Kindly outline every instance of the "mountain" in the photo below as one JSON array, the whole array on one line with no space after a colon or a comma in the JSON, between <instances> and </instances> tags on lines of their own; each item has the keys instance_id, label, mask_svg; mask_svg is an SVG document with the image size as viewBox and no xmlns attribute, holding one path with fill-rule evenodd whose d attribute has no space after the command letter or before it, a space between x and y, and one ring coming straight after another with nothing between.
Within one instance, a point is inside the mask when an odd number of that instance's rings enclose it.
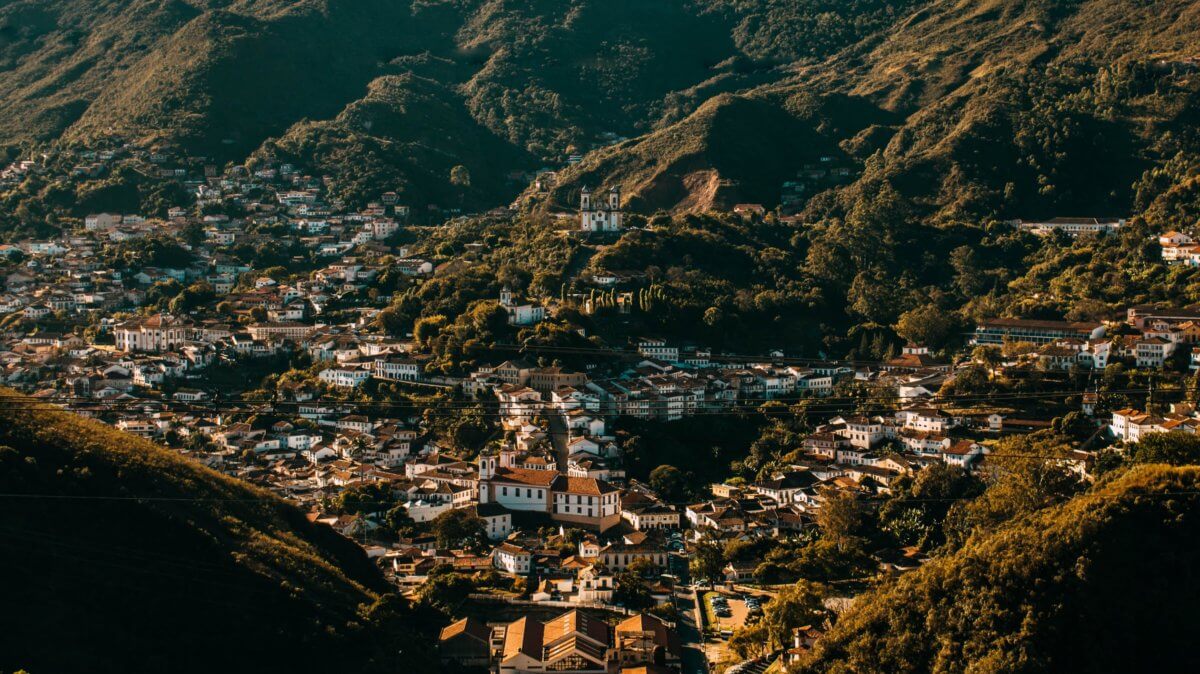
<instances>
[{"instance_id":1,"label":"mountain","mask_svg":"<svg viewBox=\"0 0 1200 674\"><path fill-rule=\"evenodd\" d=\"M97 422L26 403L7 390L0 395L0 535L0 588L10 609L0 619L0 670L124 672L279 671L371 671L390 665L398 650L421 671L437 671L421 643L426 622L396 598L382 599L389 586L359 547L267 492L215 472L156 445Z\"/></svg>"},{"instance_id":2,"label":"mountain","mask_svg":"<svg viewBox=\"0 0 1200 674\"><path fill-rule=\"evenodd\" d=\"M379 184L401 191L412 204L456 202L479 208L505 202L524 186L504 179L512 171L526 171L682 120L712 97L780 81L793 63L822 58L900 19L916 1L748 0L566 0L231 0L20 0L0 6L0 145L13 147L61 140L91 146L118 139L181 145L193 154L241 162L248 154L300 151L303 167L339 174L339 193L355 202L377 197ZM471 184L445 187L451 168L467 167Z\"/></svg>"},{"instance_id":3,"label":"mountain","mask_svg":"<svg viewBox=\"0 0 1200 674\"><path fill-rule=\"evenodd\" d=\"M1200 584L1194 571L1199 560L1200 467L1142 466L1059 505L1014 521L995 532L977 536L961 549L858 598L814 651L814 659L799 671L812 672L1145 671L1193 671L1200 665L1189 626L1200 603Z\"/></svg>"},{"instance_id":4,"label":"mountain","mask_svg":"<svg viewBox=\"0 0 1200 674\"><path fill-rule=\"evenodd\" d=\"M509 201L525 184L508 176L589 154L581 165L566 170L551 202L570 207L582 185L622 184L636 210L704 210L738 200L780 204L782 184L824 156L854 167L838 185L810 185L797 207L813 201L812 218L840 214L821 193L831 186L851 196L883 179L938 220L1128 213L1136 197L1133 183L1148 170L1196 147L1200 10L1191 2L964 0L667 0L651 3L634 0L232 0L19 0L0 7L0 146L56 141L93 145L116 138L175 144L220 161L281 155L335 178L335 192L355 205L393 188L415 207L430 203L482 209ZM471 180L448 180L457 166L466 168Z\"/></svg>"},{"instance_id":5,"label":"mountain","mask_svg":"<svg viewBox=\"0 0 1200 674\"><path fill-rule=\"evenodd\" d=\"M709 99L684 120L633 140L591 153L579 164L562 171L552 196L558 204L571 205L582 186L621 186L630 210L649 212L662 208L685 211L728 210L737 202L780 203L781 184L807 164L818 164L824 157L850 162L828 123L836 118L837 129L849 126L857 132L887 118L886 112L865 109L844 98L810 99L800 96L783 104L755 95L721 94Z\"/></svg>"},{"instance_id":6,"label":"mountain","mask_svg":"<svg viewBox=\"0 0 1200 674\"><path fill-rule=\"evenodd\" d=\"M815 128L859 163L861 178L837 190L845 195L817 199L809 217L842 216L847 203L885 179L924 214L942 220L1061 215L1129 214L1134 204L1134 184L1144 172L1182 153L1195 154L1200 146L1195 133L1200 74L1197 68L1200 10L1191 2L1132 3L1119 0L1052 2L935 0L828 58L792 64L787 77L742 92L811 125L811 114L832 99L853 110L849 117L822 118ZM555 196L563 204L584 183L625 184L641 208L689 210L703 201L704 186L683 193L654 190L657 185L684 180L697 166L687 162L696 147L737 142L754 152L764 141L787 142L793 123L781 118L729 139L729 129L697 114L638 142L590 157L578 171L568 171ZM770 206L778 204L781 183L794 178L821 148L813 148L782 164L770 153L757 175L722 170L716 160L699 163ZM651 167L635 159L652 150L657 162ZM687 139L679 143L657 144L655 136Z\"/></svg>"}]
</instances>

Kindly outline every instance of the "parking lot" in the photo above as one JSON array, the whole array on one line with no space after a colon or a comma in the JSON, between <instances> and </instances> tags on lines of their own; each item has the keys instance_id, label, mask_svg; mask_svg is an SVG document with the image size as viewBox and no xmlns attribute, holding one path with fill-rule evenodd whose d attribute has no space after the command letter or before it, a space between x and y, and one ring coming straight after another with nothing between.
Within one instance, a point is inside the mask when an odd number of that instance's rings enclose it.
<instances>
[{"instance_id":1,"label":"parking lot","mask_svg":"<svg viewBox=\"0 0 1200 674\"><path fill-rule=\"evenodd\" d=\"M743 598L726 596L723 605L719 598L723 596L719 593L710 592L705 595L704 600L707 605L705 609L712 622L713 628L720 632L732 632L745 624L750 616L750 609ZM727 607L728 611L719 611L722 606Z\"/></svg>"}]
</instances>

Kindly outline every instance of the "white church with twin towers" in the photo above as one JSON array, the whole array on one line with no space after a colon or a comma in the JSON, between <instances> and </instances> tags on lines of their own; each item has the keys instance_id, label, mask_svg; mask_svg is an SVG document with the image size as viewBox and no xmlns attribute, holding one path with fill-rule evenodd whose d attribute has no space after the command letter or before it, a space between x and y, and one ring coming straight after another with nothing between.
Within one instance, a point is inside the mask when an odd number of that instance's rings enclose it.
<instances>
[{"instance_id":1,"label":"white church with twin towers","mask_svg":"<svg viewBox=\"0 0 1200 674\"><path fill-rule=\"evenodd\" d=\"M598 198L594 200L590 189L585 186L581 192L580 223L582 232L617 232L623 227L623 214L621 200L620 187L614 187L609 190L607 204Z\"/></svg>"}]
</instances>

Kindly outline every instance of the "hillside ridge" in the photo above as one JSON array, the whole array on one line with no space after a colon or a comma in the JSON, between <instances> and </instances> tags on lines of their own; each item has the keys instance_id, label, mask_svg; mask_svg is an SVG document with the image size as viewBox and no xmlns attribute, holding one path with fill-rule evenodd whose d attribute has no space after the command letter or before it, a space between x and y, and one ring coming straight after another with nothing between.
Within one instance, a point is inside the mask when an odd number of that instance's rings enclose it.
<instances>
[{"instance_id":1,"label":"hillside ridge","mask_svg":"<svg viewBox=\"0 0 1200 674\"><path fill-rule=\"evenodd\" d=\"M0 669L27 668L33 671L163 671L210 671L213 666L241 672L285 663L306 672L347 662L342 649L362 644L375 629L371 615L389 586L361 549L326 526L308 522L303 513L268 492L210 470L168 450L105 425L17 399L7 390L0 393L0 493L5 494L2 522L6 553L0 556L0 584L6 597L24 610L5 614L0 642ZM354 657L364 668L370 665L371 649L363 649ZM196 642L221 643L221 648L194 650ZM182 652L190 653L188 662L176 662ZM57 647L66 639L73 648Z\"/></svg>"}]
</instances>

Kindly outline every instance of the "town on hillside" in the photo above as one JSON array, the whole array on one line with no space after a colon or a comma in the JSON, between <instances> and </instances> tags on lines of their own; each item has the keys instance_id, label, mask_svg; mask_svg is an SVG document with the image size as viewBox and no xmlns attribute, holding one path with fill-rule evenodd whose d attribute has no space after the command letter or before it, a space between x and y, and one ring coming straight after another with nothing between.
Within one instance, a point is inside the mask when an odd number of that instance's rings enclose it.
<instances>
[{"instance_id":1,"label":"town on hillside","mask_svg":"<svg viewBox=\"0 0 1200 674\"><path fill-rule=\"evenodd\" d=\"M576 239L566 282L554 289L488 268L498 240L489 227L506 227L513 213L411 212L394 191L355 209L328 195L327 181L281 161L219 167L180 154L129 145L79 154L62 181L133 165L175 185L184 198L159 213L94 212L52 234L0 244L0 380L22 404L59 406L157 442L218 471L261 485L358 544L399 590L413 596L452 596L438 646L445 662L503 673L707 671L707 663L786 664L804 657L828 628L828 620L794 627L779 648L757 651L745 638L786 601L778 587L804 577L838 582L839 595L824 598L832 615L875 577L918 569L932 550L916 511L894 516L886 540L832 527L864 512L892 513L931 474L983 485L1023 439L1051 430L1075 437L1079 448L1052 460L1079 480L1091 480L1105 457L1159 433L1195 433L1200 426L1195 375L1200 368L1200 307L1136 304L1101 320L982 317L949 347L910 342L878 359L849 359L779 348L745 353L671 335L629 333L617 340L566 327L566 317L617 324L671 300L638 269L600 269L586 263L619 236L652 225L625 213L619 186L582 190L577 211L559 214L554 230L522 251ZM1006 223L1037 237L1072 240L1117 235L1125 218L1066 218ZM1165 265L1200 266L1200 243L1181 231L1157 237ZM811 166L786 187L797 195L850 174L844 166ZM737 204L729 216L746 221L791 217L755 204ZM0 183L55 169L33 158L7 167ZM434 292L462 309L457 315L420 313ZM439 289L440 278L478 267L470 288Z\"/></svg>"}]
</instances>

